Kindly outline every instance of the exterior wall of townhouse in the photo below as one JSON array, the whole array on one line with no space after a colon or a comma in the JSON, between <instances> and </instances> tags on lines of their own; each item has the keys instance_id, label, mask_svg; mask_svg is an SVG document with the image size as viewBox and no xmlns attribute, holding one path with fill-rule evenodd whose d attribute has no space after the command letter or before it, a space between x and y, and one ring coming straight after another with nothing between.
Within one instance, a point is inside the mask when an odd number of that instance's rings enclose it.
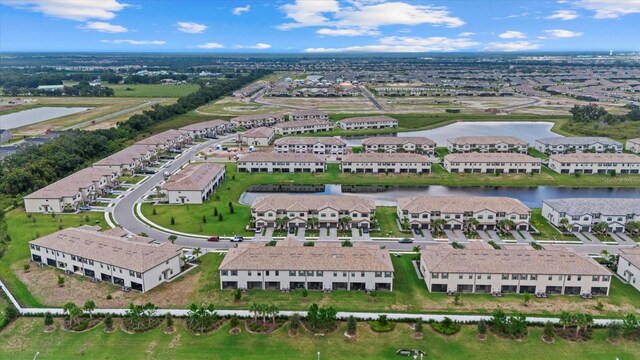
<instances>
[{"instance_id":1,"label":"exterior wall of townhouse","mask_svg":"<svg viewBox=\"0 0 640 360\"><path fill-rule=\"evenodd\" d=\"M495 230L498 222L507 219L514 221L516 230L529 230L530 226L530 214L498 213L488 210L472 213L467 212L457 213L445 213L437 212L433 214L429 212L417 213L411 213L398 207L396 211L399 219L408 218L411 228L432 229L431 222L439 219L443 219L447 221L445 228L458 229L462 230L469 219L473 218L477 219L479 223L476 228L482 230Z\"/></svg>"},{"instance_id":2,"label":"exterior wall of townhouse","mask_svg":"<svg viewBox=\"0 0 640 360\"><path fill-rule=\"evenodd\" d=\"M635 214L632 218L628 218L626 214L622 215L600 214L571 214L561 213L545 202L543 200L542 211L542 216L555 226L560 228L562 226L561 221L563 218L567 218L569 222L568 226L571 231L576 232L590 232L595 224L599 222L605 222L609 225L608 232L621 232L625 231L626 223L632 221L640 221L640 214Z\"/></svg>"},{"instance_id":3,"label":"exterior wall of townhouse","mask_svg":"<svg viewBox=\"0 0 640 360\"><path fill-rule=\"evenodd\" d=\"M143 273L139 273L122 268L92 260L78 257L72 254L56 251L32 244L30 243L31 259L72 273L78 274L123 286L129 287L136 290L144 292L149 290L180 273L180 260L178 254L170 260L159 265Z\"/></svg>"},{"instance_id":4,"label":"exterior wall of townhouse","mask_svg":"<svg viewBox=\"0 0 640 360\"><path fill-rule=\"evenodd\" d=\"M223 171L214 178L207 184L205 188L200 191L194 190L168 190L166 191L169 204L202 204L205 200L209 198L210 196L220 184L221 184L225 177L225 172Z\"/></svg>"},{"instance_id":5,"label":"exterior wall of townhouse","mask_svg":"<svg viewBox=\"0 0 640 360\"><path fill-rule=\"evenodd\" d=\"M371 129L394 128L398 128L398 121L367 122L355 123L346 123L339 121L335 124L339 127L344 130L358 130Z\"/></svg>"},{"instance_id":6,"label":"exterior wall of townhouse","mask_svg":"<svg viewBox=\"0 0 640 360\"><path fill-rule=\"evenodd\" d=\"M394 173L431 173L431 163L412 163L390 162L386 163L370 162L348 162L342 161L340 166L343 173L387 173L385 172Z\"/></svg>"},{"instance_id":7,"label":"exterior wall of townhouse","mask_svg":"<svg viewBox=\"0 0 640 360\"><path fill-rule=\"evenodd\" d=\"M248 162L239 160L237 164L239 172L265 172L269 173L276 172L288 172L292 173L301 172L308 172L312 173L319 172L323 172L327 169L325 163L307 162L275 162L271 161L257 162Z\"/></svg>"},{"instance_id":8,"label":"exterior wall of townhouse","mask_svg":"<svg viewBox=\"0 0 640 360\"><path fill-rule=\"evenodd\" d=\"M618 265L617 274L628 282L632 286L637 290L640 291L640 268L636 266L626 259L624 254L619 257Z\"/></svg>"},{"instance_id":9,"label":"exterior wall of townhouse","mask_svg":"<svg viewBox=\"0 0 640 360\"><path fill-rule=\"evenodd\" d=\"M327 114L298 115L294 114L290 114L289 117L291 121L295 121L314 120L329 120L329 115Z\"/></svg>"},{"instance_id":10,"label":"exterior wall of townhouse","mask_svg":"<svg viewBox=\"0 0 640 360\"><path fill-rule=\"evenodd\" d=\"M283 135L301 134L308 133L324 132L333 130L333 124L319 124L317 125L310 126L288 127L290 126L284 127L276 126L274 129L276 134ZM286 124L292 124L290 122Z\"/></svg>"},{"instance_id":11,"label":"exterior wall of townhouse","mask_svg":"<svg viewBox=\"0 0 640 360\"><path fill-rule=\"evenodd\" d=\"M341 211L331 208L327 208L316 212L299 211L279 212L275 210L271 210L263 212L257 212L252 208L252 214L255 218L256 226L274 226L278 218L288 217L289 221L286 227L305 227L307 219L316 218L319 220L319 225L327 225L331 227L336 227L341 217L346 216L350 216L352 227L362 228L363 227L370 227L371 217L375 214L366 212L354 211L350 212L346 211Z\"/></svg>"},{"instance_id":12,"label":"exterior wall of townhouse","mask_svg":"<svg viewBox=\"0 0 640 360\"><path fill-rule=\"evenodd\" d=\"M355 272L338 270L332 271L286 270L266 270L224 270L220 271L221 288L258 289L270 289L287 290L299 288L306 288L316 290L386 290L393 291L393 272L373 272L369 271L363 272L359 271Z\"/></svg>"},{"instance_id":13,"label":"exterior wall of townhouse","mask_svg":"<svg viewBox=\"0 0 640 360\"><path fill-rule=\"evenodd\" d=\"M611 276L597 276L573 274L557 274L553 275L543 274L519 274L515 268L514 273L508 274L464 273L430 273L423 259L421 259L420 266L428 291L433 292L448 292L491 293L495 292L508 293L548 293L582 295L587 293L609 295Z\"/></svg>"},{"instance_id":14,"label":"exterior wall of townhouse","mask_svg":"<svg viewBox=\"0 0 640 360\"><path fill-rule=\"evenodd\" d=\"M397 153L399 152L416 153L428 155L433 155L435 152L435 146L423 145L418 145L410 143L400 145L388 144L380 145L376 144L372 145L365 145L364 147L366 152L374 152Z\"/></svg>"},{"instance_id":15,"label":"exterior wall of townhouse","mask_svg":"<svg viewBox=\"0 0 640 360\"><path fill-rule=\"evenodd\" d=\"M79 193L75 196L77 200L68 197L59 199L24 199L25 211L29 213L34 213L38 212L43 213L59 213L63 212L66 204L71 204L75 208L75 204L81 197Z\"/></svg>"},{"instance_id":16,"label":"exterior wall of townhouse","mask_svg":"<svg viewBox=\"0 0 640 360\"><path fill-rule=\"evenodd\" d=\"M240 126L245 128L249 128L265 126L272 126L278 123L284 122L285 120L283 116L276 117L270 117L251 119L232 119L231 121L234 125L232 126Z\"/></svg>"},{"instance_id":17,"label":"exterior wall of townhouse","mask_svg":"<svg viewBox=\"0 0 640 360\"><path fill-rule=\"evenodd\" d=\"M243 143L250 146L268 146L271 144L273 140L273 136L267 137L258 137L248 136L242 135L241 138L242 143Z\"/></svg>"},{"instance_id":18,"label":"exterior wall of townhouse","mask_svg":"<svg viewBox=\"0 0 640 360\"><path fill-rule=\"evenodd\" d=\"M519 145L512 145L504 143L488 144L455 144L447 140L447 148L450 153L458 152L456 153L479 152L485 153L488 152L497 152L506 153L510 152L527 154L528 150L527 146Z\"/></svg>"},{"instance_id":19,"label":"exterior wall of townhouse","mask_svg":"<svg viewBox=\"0 0 640 360\"><path fill-rule=\"evenodd\" d=\"M323 155L321 154L330 155L340 155L346 153L346 145L327 145L319 143L312 145L303 144L293 145L288 144L280 145L276 145L275 148L276 152L281 153L309 153Z\"/></svg>"},{"instance_id":20,"label":"exterior wall of townhouse","mask_svg":"<svg viewBox=\"0 0 640 360\"><path fill-rule=\"evenodd\" d=\"M548 152L552 154L562 154L570 152L574 152L581 153L587 151L599 153L610 152L622 152L622 145L607 145L599 143L595 143L586 145L576 145L564 144L552 145L544 144L536 140L535 147L540 152L544 153Z\"/></svg>"},{"instance_id":21,"label":"exterior wall of townhouse","mask_svg":"<svg viewBox=\"0 0 640 360\"><path fill-rule=\"evenodd\" d=\"M626 145L626 149L631 152L636 154L640 154L640 139L638 139L633 141L631 140L627 141Z\"/></svg>"},{"instance_id":22,"label":"exterior wall of townhouse","mask_svg":"<svg viewBox=\"0 0 640 360\"><path fill-rule=\"evenodd\" d=\"M452 162L445 157L443 164L446 170L451 173L494 173L498 172L503 173L532 173L536 174L541 172L541 163L536 163L500 162Z\"/></svg>"},{"instance_id":23,"label":"exterior wall of townhouse","mask_svg":"<svg viewBox=\"0 0 640 360\"><path fill-rule=\"evenodd\" d=\"M561 162L549 157L549 168L558 173L565 174L572 174L576 173L587 174L607 174L614 171L617 174L640 174L640 163L609 162L605 163L577 162Z\"/></svg>"}]
</instances>

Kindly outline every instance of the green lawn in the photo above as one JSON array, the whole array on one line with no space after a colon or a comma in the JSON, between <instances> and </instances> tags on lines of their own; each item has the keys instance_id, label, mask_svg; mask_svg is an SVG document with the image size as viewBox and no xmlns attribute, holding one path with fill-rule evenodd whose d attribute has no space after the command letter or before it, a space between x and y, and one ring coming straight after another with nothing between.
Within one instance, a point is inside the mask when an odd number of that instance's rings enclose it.
<instances>
[{"instance_id":1,"label":"green lawn","mask_svg":"<svg viewBox=\"0 0 640 360\"><path fill-rule=\"evenodd\" d=\"M136 184L145 178L145 176L141 176L137 175L139 176L120 176L119 180L120 180L121 183L125 183L124 182L131 184Z\"/></svg>"},{"instance_id":2,"label":"green lawn","mask_svg":"<svg viewBox=\"0 0 640 360\"><path fill-rule=\"evenodd\" d=\"M491 335L484 341L475 340L476 326L463 326L461 332L453 336L438 335L425 324L423 340L415 340L408 325L400 324L390 333L373 333L363 321L358 323L357 337L351 341L345 338L346 325L342 323L339 329L325 336L315 337L306 333L300 333L294 337L287 336L288 324L270 334L251 334L244 329L239 335L230 335L228 322L213 333L197 336L185 329L182 320L176 320L177 332L167 335L159 328L146 333L131 335L118 330L110 334L104 332L102 324L84 333L69 333L59 329L59 320L55 320L58 330L52 333L43 333L42 318L21 318L0 334L0 356L9 359L32 359L36 352L40 353L37 359L128 359L316 359L320 352L320 359L389 359L400 358L394 354L397 349L421 349L427 353L426 359L519 359L523 360L558 359L614 359L627 360L636 359L640 351L640 342L622 341L614 345L606 341L606 330L596 330L592 340L582 343L573 343L557 338L555 343L549 345L541 340L542 329L530 328L530 335L520 341L510 340Z\"/></svg>"},{"instance_id":3,"label":"green lawn","mask_svg":"<svg viewBox=\"0 0 640 360\"><path fill-rule=\"evenodd\" d=\"M59 228L74 227L86 224L92 225L99 224L102 228L106 228L107 226L104 220L104 213L90 212L82 214L66 214L53 216L42 214L26 214L23 209L16 209L7 213L5 217L9 234L12 240L7 251L0 259L0 276L16 298L20 299L21 304L28 306L41 306L40 302L35 299L29 292L27 288L22 284L10 268L13 263L29 258L29 251L28 242L34 239L54 232L59 230ZM88 216L89 222L84 218Z\"/></svg>"},{"instance_id":4,"label":"green lawn","mask_svg":"<svg viewBox=\"0 0 640 360\"><path fill-rule=\"evenodd\" d=\"M180 97L194 92L199 89L199 85L190 84L184 85L166 85L152 84L154 85L142 84L135 85L120 84L116 85L107 85L115 91L114 97Z\"/></svg>"},{"instance_id":5,"label":"green lawn","mask_svg":"<svg viewBox=\"0 0 640 360\"><path fill-rule=\"evenodd\" d=\"M412 237L410 232L403 233L399 228L396 222L396 207L390 207L387 206L383 207L376 207L376 217L378 218L381 230L378 232L372 232L371 235L377 237Z\"/></svg>"},{"instance_id":6,"label":"green lawn","mask_svg":"<svg viewBox=\"0 0 640 360\"><path fill-rule=\"evenodd\" d=\"M542 216L540 208L532 209L531 224L541 232L532 236L536 239L552 240L571 241L580 241L573 235L565 235L560 232L552 225Z\"/></svg>"}]
</instances>

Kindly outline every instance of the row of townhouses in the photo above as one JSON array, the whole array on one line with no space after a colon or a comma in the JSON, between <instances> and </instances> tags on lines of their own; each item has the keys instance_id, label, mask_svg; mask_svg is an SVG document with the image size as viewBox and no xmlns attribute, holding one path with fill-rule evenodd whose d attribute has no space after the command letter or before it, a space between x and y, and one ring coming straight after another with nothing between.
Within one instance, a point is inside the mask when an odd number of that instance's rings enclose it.
<instances>
[{"instance_id":1,"label":"row of townhouses","mask_svg":"<svg viewBox=\"0 0 640 360\"><path fill-rule=\"evenodd\" d=\"M638 154L640 154L640 138L635 138L637 139L631 139L627 141L626 146L626 150L633 153Z\"/></svg>"},{"instance_id":2,"label":"row of townhouses","mask_svg":"<svg viewBox=\"0 0 640 360\"><path fill-rule=\"evenodd\" d=\"M416 153L431 156L435 154L436 144L433 140L425 137L397 137L384 136L380 137L375 137L367 138L362 141L362 147L367 152L401 153Z\"/></svg>"},{"instance_id":3,"label":"row of townhouses","mask_svg":"<svg viewBox=\"0 0 640 360\"><path fill-rule=\"evenodd\" d=\"M443 165L446 170L451 173L517 173L536 174L541 172L541 159L524 154L518 153L483 153L472 152L468 153L458 153L446 155L444 158Z\"/></svg>"},{"instance_id":4,"label":"row of townhouses","mask_svg":"<svg viewBox=\"0 0 640 360\"><path fill-rule=\"evenodd\" d=\"M563 154L553 155L549 157L548 167L555 172L562 174L608 174L612 173L625 175L630 174L638 175L640 172L640 156L634 154L616 153L609 154L597 153L572 153L568 154Z\"/></svg>"},{"instance_id":5,"label":"row of townhouses","mask_svg":"<svg viewBox=\"0 0 640 360\"><path fill-rule=\"evenodd\" d=\"M306 121L310 120L321 121L329 121L329 116L327 112L315 110L301 110L288 113L276 113L258 114L242 115L231 119L231 123L236 126L240 126L248 129L249 128L265 126L273 126L279 123L282 123L288 120L291 121Z\"/></svg>"},{"instance_id":6,"label":"row of townhouses","mask_svg":"<svg viewBox=\"0 0 640 360\"><path fill-rule=\"evenodd\" d=\"M274 150L279 153L308 153L320 155L342 155L347 153L347 143L339 138L321 136L323 137L284 137L276 140L274 144Z\"/></svg>"},{"instance_id":7,"label":"row of townhouses","mask_svg":"<svg viewBox=\"0 0 640 360\"><path fill-rule=\"evenodd\" d=\"M550 138L537 139L535 143L535 149L542 153L553 154L576 153L590 152L597 153L609 152L616 153L621 153L623 149L623 144L605 137L548 137Z\"/></svg>"},{"instance_id":8,"label":"row of townhouses","mask_svg":"<svg viewBox=\"0 0 640 360\"><path fill-rule=\"evenodd\" d=\"M32 260L73 274L77 274L101 281L142 292L145 292L163 283L172 279L181 272L181 248L169 242L165 242L161 244L155 243L153 239L136 235L128 235L126 231L116 228L101 232L99 227L85 225L78 228L67 228L34 240L29 243Z\"/></svg>"},{"instance_id":9,"label":"row of townhouses","mask_svg":"<svg viewBox=\"0 0 640 360\"><path fill-rule=\"evenodd\" d=\"M618 263L617 274L637 290L640 291L640 247L636 247L630 248L619 249L619 255L620 255Z\"/></svg>"},{"instance_id":10,"label":"row of townhouses","mask_svg":"<svg viewBox=\"0 0 640 360\"><path fill-rule=\"evenodd\" d=\"M309 173L324 172L326 169L326 161L322 158L313 154L278 153L254 152L248 154L237 160L237 167L239 172L264 172L271 173L275 172L294 173Z\"/></svg>"},{"instance_id":11,"label":"row of townhouses","mask_svg":"<svg viewBox=\"0 0 640 360\"><path fill-rule=\"evenodd\" d=\"M479 230L496 230L500 222L504 220L509 220L513 222L513 228L525 231L530 229L531 210L519 200L513 198L503 197L456 196L418 196L414 197L401 198L397 200L397 217L403 221L408 221L410 227L414 229L434 229L434 224L437 224L439 219L444 220L442 229L465 230L471 228ZM476 222L470 222L473 218Z\"/></svg>"},{"instance_id":12,"label":"row of townhouses","mask_svg":"<svg viewBox=\"0 0 640 360\"><path fill-rule=\"evenodd\" d=\"M251 206L251 214L258 227L275 227L278 219L286 218L286 227L305 227L309 219L314 218L318 220L318 227L337 228L340 224L356 228L370 228L372 218L375 213L376 207L375 202L371 199L366 197L342 195L273 195L257 198ZM348 218L348 223L343 223Z\"/></svg>"},{"instance_id":13,"label":"row of townhouses","mask_svg":"<svg viewBox=\"0 0 640 360\"><path fill-rule=\"evenodd\" d=\"M427 157L423 155L412 153L397 153L393 154L387 153L357 153L347 155L342 158L340 165L341 171L345 173L410 173L419 174L431 172L431 160Z\"/></svg>"},{"instance_id":14,"label":"row of townhouses","mask_svg":"<svg viewBox=\"0 0 640 360\"><path fill-rule=\"evenodd\" d=\"M336 122L336 126L344 130L364 130L373 129L394 128L398 128L398 120L385 115L380 116L360 117L347 118L343 119Z\"/></svg>"},{"instance_id":15,"label":"row of townhouses","mask_svg":"<svg viewBox=\"0 0 640 360\"><path fill-rule=\"evenodd\" d=\"M421 251L420 266L428 290L432 292L491 293L545 294L582 295L587 294L608 296L612 274L605 268L589 257L563 247L546 246L544 250L536 250L519 246L506 246L498 250L485 243L472 243L464 249L455 249L446 243L435 246L430 246Z\"/></svg>"},{"instance_id":16,"label":"row of townhouses","mask_svg":"<svg viewBox=\"0 0 640 360\"><path fill-rule=\"evenodd\" d=\"M544 200L542 206L542 216L555 226L559 228L564 228L574 232L591 232L595 224L603 222L607 224L607 231L619 233L625 231L627 223L640 221L640 199L586 198L566 198L560 199Z\"/></svg>"},{"instance_id":17,"label":"row of townhouses","mask_svg":"<svg viewBox=\"0 0 640 360\"><path fill-rule=\"evenodd\" d=\"M479 152L484 153L489 152L512 153L519 153L526 154L528 151L528 143L525 141L516 137L510 136L462 136L464 137L459 137L447 139L447 148L450 153L458 153Z\"/></svg>"},{"instance_id":18,"label":"row of townhouses","mask_svg":"<svg viewBox=\"0 0 640 360\"><path fill-rule=\"evenodd\" d=\"M225 178L226 168L224 164L202 163L196 163L187 166L169 177L161 186L161 190L167 200L171 204L201 204L205 202Z\"/></svg>"},{"instance_id":19,"label":"row of townhouses","mask_svg":"<svg viewBox=\"0 0 640 360\"><path fill-rule=\"evenodd\" d=\"M318 119L311 119L309 120L305 120L293 121L276 124L274 127L276 133L280 135L289 135L333 131L334 125L331 121Z\"/></svg>"}]
</instances>

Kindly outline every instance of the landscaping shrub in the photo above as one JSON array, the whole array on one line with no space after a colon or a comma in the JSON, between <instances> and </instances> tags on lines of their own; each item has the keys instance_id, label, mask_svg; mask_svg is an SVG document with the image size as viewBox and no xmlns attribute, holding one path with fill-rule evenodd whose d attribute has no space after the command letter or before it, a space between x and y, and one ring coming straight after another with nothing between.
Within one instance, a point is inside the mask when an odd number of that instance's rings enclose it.
<instances>
[{"instance_id":1,"label":"landscaping shrub","mask_svg":"<svg viewBox=\"0 0 640 360\"><path fill-rule=\"evenodd\" d=\"M434 331L446 335L453 335L459 332L461 328L461 324L454 321L447 317L446 317L440 322L432 322L431 325Z\"/></svg>"},{"instance_id":2,"label":"landscaping shrub","mask_svg":"<svg viewBox=\"0 0 640 360\"><path fill-rule=\"evenodd\" d=\"M396 325L396 323L388 320L386 315L380 315L378 319L379 320L369 321L369 325L372 330L376 332L389 332L394 330Z\"/></svg>"},{"instance_id":3,"label":"landscaping shrub","mask_svg":"<svg viewBox=\"0 0 640 360\"><path fill-rule=\"evenodd\" d=\"M348 319L347 324L347 333L351 335L355 335L357 330L357 323L356 319L352 316L351 315Z\"/></svg>"}]
</instances>

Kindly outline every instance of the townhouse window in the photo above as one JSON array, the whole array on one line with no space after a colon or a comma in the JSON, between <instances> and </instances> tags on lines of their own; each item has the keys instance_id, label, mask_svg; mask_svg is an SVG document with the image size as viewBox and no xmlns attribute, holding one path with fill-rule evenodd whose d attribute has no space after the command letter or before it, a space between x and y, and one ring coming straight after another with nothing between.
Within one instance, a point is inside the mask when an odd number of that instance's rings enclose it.
<instances>
[{"instance_id":1,"label":"townhouse window","mask_svg":"<svg viewBox=\"0 0 640 360\"><path fill-rule=\"evenodd\" d=\"M530 274L530 280L537 280L537 275L532 274L531 276Z\"/></svg>"},{"instance_id":2,"label":"townhouse window","mask_svg":"<svg viewBox=\"0 0 640 360\"><path fill-rule=\"evenodd\" d=\"M477 275L477 279L482 279L482 275Z\"/></svg>"},{"instance_id":3,"label":"townhouse window","mask_svg":"<svg viewBox=\"0 0 640 360\"><path fill-rule=\"evenodd\" d=\"M459 279L462 279L463 277L463 275L461 274L459 274Z\"/></svg>"},{"instance_id":4,"label":"townhouse window","mask_svg":"<svg viewBox=\"0 0 640 360\"><path fill-rule=\"evenodd\" d=\"M343 272L343 277L347 277L347 272Z\"/></svg>"},{"instance_id":5,"label":"townhouse window","mask_svg":"<svg viewBox=\"0 0 640 360\"><path fill-rule=\"evenodd\" d=\"M422 214L422 218L424 219L428 218L428 214Z\"/></svg>"},{"instance_id":6,"label":"townhouse window","mask_svg":"<svg viewBox=\"0 0 640 360\"><path fill-rule=\"evenodd\" d=\"M508 274L502 274L502 280L508 280Z\"/></svg>"},{"instance_id":7,"label":"townhouse window","mask_svg":"<svg viewBox=\"0 0 640 360\"><path fill-rule=\"evenodd\" d=\"M333 272L333 277L337 277L337 272Z\"/></svg>"},{"instance_id":8,"label":"townhouse window","mask_svg":"<svg viewBox=\"0 0 640 360\"><path fill-rule=\"evenodd\" d=\"M384 275L385 278L390 278L391 276L391 272L385 272Z\"/></svg>"},{"instance_id":9,"label":"townhouse window","mask_svg":"<svg viewBox=\"0 0 640 360\"><path fill-rule=\"evenodd\" d=\"M432 273L431 276L432 278L437 279L439 278L439 274L437 273Z\"/></svg>"},{"instance_id":10,"label":"townhouse window","mask_svg":"<svg viewBox=\"0 0 640 360\"><path fill-rule=\"evenodd\" d=\"M581 281L581 276L577 276L577 281Z\"/></svg>"},{"instance_id":11,"label":"townhouse window","mask_svg":"<svg viewBox=\"0 0 640 360\"><path fill-rule=\"evenodd\" d=\"M134 276L134 272L133 271L129 271L129 276Z\"/></svg>"},{"instance_id":12,"label":"townhouse window","mask_svg":"<svg viewBox=\"0 0 640 360\"><path fill-rule=\"evenodd\" d=\"M527 275L526 274L522 274L521 276L521 280L527 280Z\"/></svg>"},{"instance_id":13,"label":"townhouse window","mask_svg":"<svg viewBox=\"0 0 640 360\"><path fill-rule=\"evenodd\" d=\"M313 271L307 271L307 276L308 276L312 277L314 273Z\"/></svg>"},{"instance_id":14,"label":"townhouse window","mask_svg":"<svg viewBox=\"0 0 640 360\"><path fill-rule=\"evenodd\" d=\"M279 271L275 271L275 276L279 276Z\"/></svg>"},{"instance_id":15,"label":"townhouse window","mask_svg":"<svg viewBox=\"0 0 640 360\"><path fill-rule=\"evenodd\" d=\"M561 275L558 276L558 281L562 281L563 280L563 276Z\"/></svg>"},{"instance_id":16,"label":"townhouse window","mask_svg":"<svg viewBox=\"0 0 640 360\"><path fill-rule=\"evenodd\" d=\"M323 275L323 271L316 271L316 276L318 277L322 277Z\"/></svg>"},{"instance_id":17,"label":"townhouse window","mask_svg":"<svg viewBox=\"0 0 640 360\"><path fill-rule=\"evenodd\" d=\"M599 281L599 276L593 276L592 279L592 281L597 282Z\"/></svg>"},{"instance_id":18,"label":"townhouse window","mask_svg":"<svg viewBox=\"0 0 640 360\"><path fill-rule=\"evenodd\" d=\"M477 218L478 219L480 220L484 218L484 216L482 215L478 215Z\"/></svg>"},{"instance_id":19,"label":"townhouse window","mask_svg":"<svg viewBox=\"0 0 640 360\"><path fill-rule=\"evenodd\" d=\"M265 271L265 275L268 276L270 275L270 271Z\"/></svg>"},{"instance_id":20,"label":"townhouse window","mask_svg":"<svg viewBox=\"0 0 640 360\"><path fill-rule=\"evenodd\" d=\"M492 215L488 215L488 219L494 219L494 216Z\"/></svg>"},{"instance_id":21,"label":"townhouse window","mask_svg":"<svg viewBox=\"0 0 640 360\"><path fill-rule=\"evenodd\" d=\"M353 218L357 218L358 216L358 214L357 213L353 213L352 216Z\"/></svg>"},{"instance_id":22,"label":"townhouse window","mask_svg":"<svg viewBox=\"0 0 640 360\"><path fill-rule=\"evenodd\" d=\"M441 276L442 279L448 279L448 275L450 274L447 273L442 273Z\"/></svg>"},{"instance_id":23,"label":"townhouse window","mask_svg":"<svg viewBox=\"0 0 640 360\"><path fill-rule=\"evenodd\" d=\"M468 276L469 279L473 279L473 275L471 274L469 275Z\"/></svg>"},{"instance_id":24,"label":"townhouse window","mask_svg":"<svg viewBox=\"0 0 640 360\"><path fill-rule=\"evenodd\" d=\"M602 279L602 281L609 281L609 276L603 276Z\"/></svg>"},{"instance_id":25,"label":"townhouse window","mask_svg":"<svg viewBox=\"0 0 640 360\"><path fill-rule=\"evenodd\" d=\"M305 271L298 271L298 276L305 276Z\"/></svg>"},{"instance_id":26,"label":"townhouse window","mask_svg":"<svg viewBox=\"0 0 640 360\"><path fill-rule=\"evenodd\" d=\"M351 277L355 277L356 275L355 271L354 273L353 271L351 274Z\"/></svg>"},{"instance_id":27,"label":"townhouse window","mask_svg":"<svg viewBox=\"0 0 640 360\"><path fill-rule=\"evenodd\" d=\"M222 276L226 276L228 275L228 271L226 270L222 270L221 273Z\"/></svg>"},{"instance_id":28,"label":"townhouse window","mask_svg":"<svg viewBox=\"0 0 640 360\"><path fill-rule=\"evenodd\" d=\"M516 274L512 274L511 276L511 280L516 280L518 279L518 275Z\"/></svg>"},{"instance_id":29,"label":"townhouse window","mask_svg":"<svg viewBox=\"0 0 640 360\"><path fill-rule=\"evenodd\" d=\"M261 272L257 272L257 276L261 276Z\"/></svg>"},{"instance_id":30,"label":"townhouse window","mask_svg":"<svg viewBox=\"0 0 640 360\"><path fill-rule=\"evenodd\" d=\"M252 271L248 271L247 274L248 276L252 276Z\"/></svg>"},{"instance_id":31,"label":"townhouse window","mask_svg":"<svg viewBox=\"0 0 640 360\"><path fill-rule=\"evenodd\" d=\"M567 281L571 281L572 277L571 275L567 275Z\"/></svg>"},{"instance_id":32,"label":"townhouse window","mask_svg":"<svg viewBox=\"0 0 640 360\"><path fill-rule=\"evenodd\" d=\"M549 281L553 280L552 279L552 275L549 275L548 278Z\"/></svg>"},{"instance_id":33,"label":"townhouse window","mask_svg":"<svg viewBox=\"0 0 640 360\"><path fill-rule=\"evenodd\" d=\"M296 275L296 271L289 271L289 276L295 276Z\"/></svg>"}]
</instances>

